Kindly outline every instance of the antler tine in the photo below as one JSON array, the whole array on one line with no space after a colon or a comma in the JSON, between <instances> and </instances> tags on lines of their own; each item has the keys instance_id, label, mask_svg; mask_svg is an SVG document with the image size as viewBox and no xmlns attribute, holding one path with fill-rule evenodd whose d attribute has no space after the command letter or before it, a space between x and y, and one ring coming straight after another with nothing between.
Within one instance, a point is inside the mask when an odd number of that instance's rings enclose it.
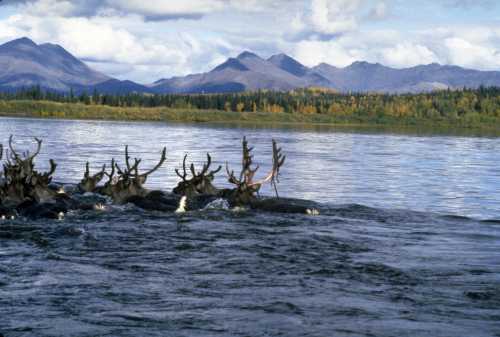
<instances>
[{"instance_id":1,"label":"antler tine","mask_svg":"<svg viewBox=\"0 0 500 337\"><path fill-rule=\"evenodd\" d=\"M11 158L11 154L9 153L9 149L6 149L5 151L5 155L6 161L8 165L12 165Z\"/></svg>"},{"instance_id":2,"label":"antler tine","mask_svg":"<svg viewBox=\"0 0 500 337\"><path fill-rule=\"evenodd\" d=\"M253 149L253 147L248 148L248 143L245 136L244 135L243 142L243 149L242 166L242 170L240 174L240 181L243 181L247 173L247 171L251 171L251 166L253 161L253 157L251 153ZM256 171L258 168L254 170Z\"/></svg>"},{"instance_id":3,"label":"antler tine","mask_svg":"<svg viewBox=\"0 0 500 337\"><path fill-rule=\"evenodd\" d=\"M253 183L253 179L256 173L260 167L258 164L253 171L250 167L245 171L244 175L244 179L247 184L252 185Z\"/></svg>"},{"instance_id":4,"label":"antler tine","mask_svg":"<svg viewBox=\"0 0 500 337\"><path fill-rule=\"evenodd\" d=\"M116 170L119 175L123 177L127 178L131 176L138 176L138 167L141 161L142 160L135 159L135 161L133 165L128 168L125 170L122 169L118 163L115 163Z\"/></svg>"},{"instance_id":5,"label":"antler tine","mask_svg":"<svg viewBox=\"0 0 500 337\"><path fill-rule=\"evenodd\" d=\"M234 171L230 171L229 168L227 161L226 163L226 170L228 177L228 181L233 184L238 185L242 182L236 178L234 174Z\"/></svg>"},{"instance_id":6,"label":"antler tine","mask_svg":"<svg viewBox=\"0 0 500 337\"><path fill-rule=\"evenodd\" d=\"M108 176L109 180L108 182L109 184L112 180L115 172L115 165L116 163L114 158L112 158L111 165L111 172L109 174L106 172L103 173L107 176Z\"/></svg>"},{"instance_id":7,"label":"antler tine","mask_svg":"<svg viewBox=\"0 0 500 337\"><path fill-rule=\"evenodd\" d=\"M85 172L84 175L85 178L89 177L90 174L89 163L87 160L85 167L86 166Z\"/></svg>"},{"instance_id":8,"label":"antler tine","mask_svg":"<svg viewBox=\"0 0 500 337\"><path fill-rule=\"evenodd\" d=\"M51 159L49 160L50 166L50 170L46 174L47 177L51 176L55 171L57 167L57 165L53 159Z\"/></svg>"},{"instance_id":9,"label":"antler tine","mask_svg":"<svg viewBox=\"0 0 500 337\"><path fill-rule=\"evenodd\" d=\"M200 174L201 176L205 175L209 168L211 164L211 157L209 153L207 153L207 161L208 162L204 163L202 170Z\"/></svg>"},{"instance_id":10,"label":"antler tine","mask_svg":"<svg viewBox=\"0 0 500 337\"><path fill-rule=\"evenodd\" d=\"M129 160L130 160L130 157L128 151L128 145L126 145L125 148L125 159L127 170L128 171L130 172L131 168Z\"/></svg>"},{"instance_id":11,"label":"antler tine","mask_svg":"<svg viewBox=\"0 0 500 337\"><path fill-rule=\"evenodd\" d=\"M190 170L193 177L194 179L197 176L195 168L194 163L191 163L190 166Z\"/></svg>"},{"instance_id":12,"label":"antler tine","mask_svg":"<svg viewBox=\"0 0 500 337\"><path fill-rule=\"evenodd\" d=\"M282 148L278 148L276 141L274 139L272 140L273 144L273 167L276 173L274 178L278 181L280 168L282 167L286 159L286 156L281 153Z\"/></svg>"},{"instance_id":13,"label":"antler tine","mask_svg":"<svg viewBox=\"0 0 500 337\"><path fill-rule=\"evenodd\" d=\"M34 138L37 143L37 148L33 155L32 155L27 158L28 160L32 160L40 153L42 145L42 140L36 137L34 137ZM29 155L29 152L28 153Z\"/></svg>"},{"instance_id":14,"label":"antler tine","mask_svg":"<svg viewBox=\"0 0 500 337\"><path fill-rule=\"evenodd\" d=\"M132 175L132 172L134 172L133 176L137 177L139 176L139 172L138 169L139 165L142 160L143 159L134 158L134 164L130 169L128 173L130 175Z\"/></svg>"},{"instance_id":15,"label":"antler tine","mask_svg":"<svg viewBox=\"0 0 500 337\"><path fill-rule=\"evenodd\" d=\"M11 152L11 156L13 160L16 160L20 158L16 151L14 149L12 144L13 140L13 135L10 135L9 140L9 148Z\"/></svg>"},{"instance_id":16,"label":"antler tine","mask_svg":"<svg viewBox=\"0 0 500 337\"><path fill-rule=\"evenodd\" d=\"M278 179L280 171L281 166L284 164L286 157L281 152L281 148L278 148L276 142L273 138L272 143L273 141L273 159L272 168L269 174L263 180L250 184L253 186L262 185L265 183L269 182L273 183L275 188L277 194L277 192L275 181L279 183Z\"/></svg>"},{"instance_id":17,"label":"antler tine","mask_svg":"<svg viewBox=\"0 0 500 337\"><path fill-rule=\"evenodd\" d=\"M115 167L118 174L120 175L124 175L127 173L125 172L124 172L116 161L115 160L114 167Z\"/></svg>"},{"instance_id":18,"label":"antler tine","mask_svg":"<svg viewBox=\"0 0 500 337\"><path fill-rule=\"evenodd\" d=\"M116 162L114 158L112 158L111 167L111 172L109 176L110 176L111 179L114 176L115 172L115 166Z\"/></svg>"},{"instance_id":19,"label":"antler tine","mask_svg":"<svg viewBox=\"0 0 500 337\"><path fill-rule=\"evenodd\" d=\"M219 165L217 169L215 170L210 171L208 175L212 176L219 172L220 170L221 172L222 166L223 165Z\"/></svg>"},{"instance_id":20,"label":"antler tine","mask_svg":"<svg viewBox=\"0 0 500 337\"><path fill-rule=\"evenodd\" d=\"M164 147L162 151L161 158L158 164L153 168L140 176L145 177L146 177L157 170L162 166L166 159L166 147Z\"/></svg>"},{"instance_id":21,"label":"antler tine","mask_svg":"<svg viewBox=\"0 0 500 337\"><path fill-rule=\"evenodd\" d=\"M187 174L186 167L186 162L188 155L189 154L185 154L185 155L183 159L183 163L182 165L183 169L183 173L182 175L180 174L178 169L175 169L176 174L184 181L186 181Z\"/></svg>"},{"instance_id":22,"label":"antler tine","mask_svg":"<svg viewBox=\"0 0 500 337\"><path fill-rule=\"evenodd\" d=\"M212 163L212 159L209 153L207 153L207 162L203 167L203 169L201 175L206 175L206 174ZM219 172L222 168L222 167L220 164L217 169L213 170L208 173L208 176L212 176Z\"/></svg>"}]
</instances>

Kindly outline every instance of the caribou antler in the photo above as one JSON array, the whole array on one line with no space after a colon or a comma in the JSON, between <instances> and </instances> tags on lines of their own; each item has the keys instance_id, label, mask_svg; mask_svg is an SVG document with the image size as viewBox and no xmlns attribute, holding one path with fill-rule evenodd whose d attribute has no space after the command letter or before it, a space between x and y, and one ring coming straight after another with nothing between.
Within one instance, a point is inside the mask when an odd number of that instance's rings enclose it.
<instances>
[{"instance_id":1,"label":"caribou antler","mask_svg":"<svg viewBox=\"0 0 500 337\"><path fill-rule=\"evenodd\" d=\"M139 177L144 178L144 180L151 174L159 169L163 164L166 160L166 147L164 147L162 151L160 160L155 167L154 167L150 170L140 175L138 175ZM136 168L136 172L137 174L137 170ZM137 159L136 160L137 162Z\"/></svg>"},{"instance_id":2,"label":"caribou antler","mask_svg":"<svg viewBox=\"0 0 500 337\"><path fill-rule=\"evenodd\" d=\"M213 176L217 173L222 169L222 166L220 164L217 169L213 170L211 170L207 175L207 172L210 167L212 163L212 159L209 153L207 153L207 162L203 164L203 166L202 171L198 174L200 175L204 175Z\"/></svg>"},{"instance_id":3,"label":"caribou antler","mask_svg":"<svg viewBox=\"0 0 500 337\"><path fill-rule=\"evenodd\" d=\"M279 177L280 169L284 164L286 157L281 152L281 148L278 148L276 141L272 139L273 147L273 162L271 172L263 179L258 181L254 181L255 175L259 168L258 165L252 168L253 162L253 157L252 153L253 147L249 147L245 136L242 142L242 168L239 179L235 177L234 171L230 171L227 163L225 164L229 182L237 186L239 190L252 193L257 192L263 184L270 182L274 187L277 197L278 193L276 184L279 183Z\"/></svg>"},{"instance_id":4,"label":"caribou antler","mask_svg":"<svg viewBox=\"0 0 500 337\"><path fill-rule=\"evenodd\" d=\"M28 160L32 160L40 153L42 145L42 140L35 137L36 138L34 138L37 143L37 148L34 154L30 156L29 154L29 150L27 153L27 158Z\"/></svg>"},{"instance_id":5,"label":"caribou antler","mask_svg":"<svg viewBox=\"0 0 500 337\"><path fill-rule=\"evenodd\" d=\"M50 167L49 171L41 174L37 173L39 172L34 172L33 177L37 180L35 181L40 181L44 183L45 184L49 184L52 180L52 176L55 172L57 167L57 164L53 161L55 160L49 159Z\"/></svg>"},{"instance_id":6,"label":"caribou antler","mask_svg":"<svg viewBox=\"0 0 500 337\"><path fill-rule=\"evenodd\" d=\"M209 171L210 167L212 163L212 159L209 153L207 153L207 160L203 165L201 171L197 172L194 163L190 163L189 169L192 177L188 178L187 165L186 167L187 154L183 157L182 171L182 175L179 169L175 169L176 173L182 180L173 191L177 194L184 195L189 197L200 194L211 195L215 195L219 192L212 184L215 174L219 172L222 168L221 166L214 170Z\"/></svg>"},{"instance_id":7,"label":"caribou antler","mask_svg":"<svg viewBox=\"0 0 500 337\"><path fill-rule=\"evenodd\" d=\"M140 175L138 167L142 160L140 159L134 158L134 164L131 164L128 149L128 144L125 148L125 158L126 170L121 169L121 167L115 161L114 166L121 179L125 179L125 180L130 178L135 179L141 179L142 183L145 182L146 178L151 174L157 170L162 166L166 159L166 148L164 147L162 151L160 160L157 165L150 170Z\"/></svg>"},{"instance_id":8,"label":"caribou antler","mask_svg":"<svg viewBox=\"0 0 500 337\"><path fill-rule=\"evenodd\" d=\"M114 158L112 158L111 165L111 172L109 173L108 174L105 170L104 172L104 176L105 174L108 178L108 181L104 184L107 185L112 184L115 172L115 165L116 163Z\"/></svg>"},{"instance_id":9,"label":"caribou antler","mask_svg":"<svg viewBox=\"0 0 500 337\"><path fill-rule=\"evenodd\" d=\"M9 140L9 142L10 156L13 160L20 158L20 157L14 149L12 144L13 140L13 135L10 135Z\"/></svg>"},{"instance_id":10,"label":"caribou antler","mask_svg":"<svg viewBox=\"0 0 500 337\"><path fill-rule=\"evenodd\" d=\"M122 170L120 166L115 161L114 165L118 174L124 179L127 179L133 176L137 176L138 174L138 167L141 161L141 159L139 159L135 158L135 161L133 165L130 165L130 164L127 158L126 163L127 170ZM134 174L131 172L135 172Z\"/></svg>"},{"instance_id":11,"label":"caribou antler","mask_svg":"<svg viewBox=\"0 0 500 337\"><path fill-rule=\"evenodd\" d=\"M89 164L90 166L89 162L86 162L86 169L84 174L84 178L91 178ZM106 173L106 165L105 163L102 167L101 171L100 171L91 177L96 177L100 175L105 175Z\"/></svg>"},{"instance_id":12,"label":"caribou antler","mask_svg":"<svg viewBox=\"0 0 500 337\"><path fill-rule=\"evenodd\" d=\"M245 136L242 142L242 149L243 147L242 155L242 169L239 178L236 178L233 170L230 171L226 161L226 171L228 175L229 182L236 185L246 185L251 186L253 183L253 178L255 174L259 168L259 165L252 169L253 161L253 156L251 153L254 147L248 147L248 143Z\"/></svg>"},{"instance_id":13,"label":"caribou antler","mask_svg":"<svg viewBox=\"0 0 500 337\"><path fill-rule=\"evenodd\" d=\"M43 176L48 177L53 175L54 174L57 167L57 165L53 159L51 159L49 160L50 166L49 172L44 173Z\"/></svg>"},{"instance_id":14,"label":"caribou antler","mask_svg":"<svg viewBox=\"0 0 500 337\"><path fill-rule=\"evenodd\" d=\"M57 165L51 158L50 163L50 168L48 172L40 172L35 169L34 159L40 153L42 145L42 139L34 138L37 144L37 148L31 155L29 151L26 151L21 154L16 151L13 144L13 136L9 136L9 152L6 151L7 159L4 168L5 183L3 187L3 193L6 199L13 203L18 204L30 199L39 202L47 202L51 201L55 194L48 186L52 180L52 176L57 168Z\"/></svg>"},{"instance_id":15,"label":"caribou antler","mask_svg":"<svg viewBox=\"0 0 500 337\"><path fill-rule=\"evenodd\" d=\"M207 153L207 161L204 163L201 171L197 172L193 163L190 164L190 170L192 177L191 179L198 178L206 176L213 176L217 173L222 169L222 166L220 166L216 169L209 172L208 171L212 163L212 159L209 153ZM175 169L176 174L184 181L188 181L187 176L188 176L186 166L186 162L188 155L186 154L183 159L183 162L182 167L183 173L181 174L179 170Z\"/></svg>"},{"instance_id":16,"label":"caribou antler","mask_svg":"<svg viewBox=\"0 0 500 337\"><path fill-rule=\"evenodd\" d=\"M23 156L25 161L31 161L40 153L42 145L42 140L39 139L35 137L36 138L34 138L37 143L37 148L34 153L34 154L30 156L29 153L31 152L27 151L26 151ZM10 135L9 140L9 147L11 152L11 156L13 160L20 160L22 156L19 155L15 150L13 146L13 135Z\"/></svg>"},{"instance_id":17,"label":"caribou antler","mask_svg":"<svg viewBox=\"0 0 500 337\"><path fill-rule=\"evenodd\" d=\"M163 148L160 160L157 165L150 170L142 174L139 173L139 165L142 159L134 158L134 164L132 164L130 155L129 157L128 145L125 148L125 169L122 169L118 163L113 158L111 165L111 173L104 173L109 179L100 190L105 195L111 196L116 203L125 203L130 197L139 196L145 196L148 192L143 186L145 183L148 176L160 168L166 160L166 148ZM117 176L114 175L116 171Z\"/></svg>"},{"instance_id":18,"label":"caribou antler","mask_svg":"<svg viewBox=\"0 0 500 337\"><path fill-rule=\"evenodd\" d=\"M80 189L81 189L86 192L93 192L96 190L97 186L106 174L106 166L105 164L103 165L101 170L100 171L93 175L90 174L90 166L89 162L86 162L85 169L84 178L80 181L79 185Z\"/></svg>"},{"instance_id":19,"label":"caribou antler","mask_svg":"<svg viewBox=\"0 0 500 337\"><path fill-rule=\"evenodd\" d=\"M250 186L260 186L266 183L271 182L271 183L275 190L276 196L278 196L277 185L279 182L279 178L280 170L286 160L286 156L281 153L282 149L278 147L276 142L273 138L272 142L273 146L273 163L272 168L270 172L267 177L260 181L254 182Z\"/></svg>"},{"instance_id":20,"label":"caribou antler","mask_svg":"<svg viewBox=\"0 0 500 337\"><path fill-rule=\"evenodd\" d=\"M183 181L187 181L187 177L186 162L188 155L189 154L185 154L184 159L183 157L183 162L182 167L183 171L182 175L180 172L176 167L175 171L176 173Z\"/></svg>"}]
</instances>

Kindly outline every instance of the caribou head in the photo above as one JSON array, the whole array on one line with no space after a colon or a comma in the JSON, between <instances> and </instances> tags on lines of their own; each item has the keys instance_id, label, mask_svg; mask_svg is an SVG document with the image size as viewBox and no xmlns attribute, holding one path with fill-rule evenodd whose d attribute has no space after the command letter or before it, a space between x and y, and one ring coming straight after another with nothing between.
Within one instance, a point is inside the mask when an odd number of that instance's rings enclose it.
<instances>
[{"instance_id":1,"label":"caribou head","mask_svg":"<svg viewBox=\"0 0 500 337\"><path fill-rule=\"evenodd\" d=\"M268 175L263 179L258 181L254 181L255 175L259 168L259 166L252 167L253 163L252 147L248 147L248 143L245 136L242 143L242 169L238 179L235 175L234 171L230 171L227 162L226 165L226 169L228 176L228 181L236 187L229 192L229 201L236 206L242 206L251 204L255 199L262 185L269 183L274 187L277 197L277 183L279 183L279 177L280 169L283 165L285 161L285 157L281 152L281 147L279 149L275 140L272 140L273 153L272 168Z\"/></svg>"},{"instance_id":2,"label":"caribou head","mask_svg":"<svg viewBox=\"0 0 500 337\"><path fill-rule=\"evenodd\" d=\"M108 180L100 191L103 194L110 196L115 203L121 204L126 202L130 197L137 196L144 196L149 192L142 186L146 183L148 176L160 168L166 160L166 148L163 148L160 159L157 165L150 170L143 173L139 173L139 166L141 162L141 159L134 158L134 163L131 163L131 159L128 152L128 145L125 148L125 168L122 169L117 162L113 158L111 165L111 173L104 173L108 178Z\"/></svg>"},{"instance_id":3,"label":"caribou head","mask_svg":"<svg viewBox=\"0 0 500 337\"><path fill-rule=\"evenodd\" d=\"M6 161L3 172L4 178L0 187L4 200L10 203L19 204L27 200L33 200L40 203L48 202L52 201L55 194L48 186L52 180L52 176L56 169L57 165L53 160L50 160L50 171L42 173L35 170L34 159L41 151L42 141L35 137L37 148L32 154L28 151L20 155L14 148L13 143L13 136L11 135L9 139L9 148L10 152L6 155Z\"/></svg>"},{"instance_id":4,"label":"caribou head","mask_svg":"<svg viewBox=\"0 0 500 337\"><path fill-rule=\"evenodd\" d=\"M106 171L106 165L103 165L102 170L97 173L93 175L90 174L89 162L87 162L86 165L86 169L84 175L84 177L80 182L78 186L81 191L86 192L95 192L98 184L104 178Z\"/></svg>"},{"instance_id":5,"label":"caribou head","mask_svg":"<svg viewBox=\"0 0 500 337\"><path fill-rule=\"evenodd\" d=\"M186 196L189 198L198 195L217 195L219 191L214 187L212 183L216 174L221 170L221 166L214 170L209 171L212 161L210 154L207 153L207 162L203 164L202 170L197 172L193 163L192 162L189 168L192 177L188 178L187 167L186 168L187 153L184 157L182 170L183 170L182 175L179 170L175 169L176 174L183 180L174 188L173 192L179 195Z\"/></svg>"}]
</instances>

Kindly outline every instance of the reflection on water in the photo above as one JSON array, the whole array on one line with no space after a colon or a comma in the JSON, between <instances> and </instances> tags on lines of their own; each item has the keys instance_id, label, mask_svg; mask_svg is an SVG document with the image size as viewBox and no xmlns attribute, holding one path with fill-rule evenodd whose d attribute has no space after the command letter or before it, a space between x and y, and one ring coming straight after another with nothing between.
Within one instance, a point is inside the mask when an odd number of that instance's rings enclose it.
<instances>
[{"instance_id":1,"label":"reflection on water","mask_svg":"<svg viewBox=\"0 0 500 337\"><path fill-rule=\"evenodd\" d=\"M325 132L329 133L334 132L339 132L365 134L391 134L402 135L425 136L446 136L469 137L500 137L500 130L498 127L484 128L470 128L442 126L420 125L343 125L321 124L279 123L254 123L245 121L244 123L230 122L206 123L204 124L214 126L232 128L240 128L277 129L296 131L304 131Z\"/></svg>"},{"instance_id":2,"label":"reflection on water","mask_svg":"<svg viewBox=\"0 0 500 337\"><path fill-rule=\"evenodd\" d=\"M232 167L240 164L240 144L242 136L246 135L255 149L255 158L262 165L260 174L264 175L270 164L271 138L275 138L283 147L288 159L283 171L283 177L280 189L283 195L336 204L358 203L370 206L388 208L399 208L457 214L484 218L497 216L500 212L500 168L500 139L450 136L418 136L399 134L345 132L337 129L329 132L316 132L305 130L266 128L253 128L152 123L139 123L92 121L67 121L2 118L0 122L1 139L5 144L10 133L16 135L16 142L27 146L31 141L28 136L37 136L44 139L45 145L39 159L40 165L47 165L48 158L54 158L59 165L56 176L59 181L75 182L80 179L85 162L89 160L95 169L108 162L111 157L122 158L124 145L128 143L134 155L143 158L143 165L145 169L157 162L162 145L167 147L168 160L164 168L151 177L148 186L170 190L178 181L173 169L180 166L184 154L189 152L191 160L201 163L205 158L205 151L210 151L216 164L223 164L227 161ZM227 185L224 173L217 177L217 184L221 186ZM268 188L264 193L272 193Z\"/></svg>"}]
</instances>

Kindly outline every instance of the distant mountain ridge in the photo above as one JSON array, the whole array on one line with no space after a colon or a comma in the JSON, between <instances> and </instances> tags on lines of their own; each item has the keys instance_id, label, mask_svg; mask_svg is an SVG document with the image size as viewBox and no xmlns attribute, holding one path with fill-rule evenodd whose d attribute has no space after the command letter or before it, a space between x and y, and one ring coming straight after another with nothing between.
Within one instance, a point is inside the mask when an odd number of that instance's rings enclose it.
<instances>
[{"instance_id":1,"label":"distant mountain ridge","mask_svg":"<svg viewBox=\"0 0 500 337\"><path fill-rule=\"evenodd\" d=\"M111 79L107 76L91 69L81 61L77 59L60 46L52 44L46 44L38 45L26 37L6 43L0 46L0 85L4 87L23 87L35 85L39 85L46 88L63 91L69 90L71 86L83 86L92 85L106 81Z\"/></svg>"},{"instance_id":2,"label":"distant mountain ridge","mask_svg":"<svg viewBox=\"0 0 500 337\"><path fill-rule=\"evenodd\" d=\"M338 68L324 63L312 68L316 72L327 78L331 82L331 87L343 92L349 91L362 92L412 93L446 89L460 89L464 87L471 88L476 88L482 85L487 86L500 86L500 72L496 71L480 71L467 69L456 66L443 66L435 63L427 65L421 65L409 68L395 69L378 64L373 64L365 62L355 62L349 66L344 68Z\"/></svg>"},{"instance_id":3,"label":"distant mountain ridge","mask_svg":"<svg viewBox=\"0 0 500 337\"><path fill-rule=\"evenodd\" d=\"M341 92L358 92L413 93L444 89L475 88L481 86L500 86L500 71L481 71L446 65L432 64L400 69L390 68L377 63L356 62L344 68L340 68L324 63L311 67L307 67L286 54L278 54L265 59L253 53L246 51L234 58L230 58L209 72L159 80L147 85L115 79L92 69L58 45L45 43L38 45L28 38L22 38L0 45L0 91L13 91L37 85L47 90L66 92L70 90L80 92L97 90L102 93L123 94L132 92L145 93L214 93L237 92L262 89L284 91L312 86L329 88Z\"/></svg>"},{"instance_id":4,"label":"distant mountain ridge","mask_svg":"<svg viewBox=\"0 0 500 337\"><path fill-rule=\"evenodd\" d=\"M44 89L60 92L67 92L72 89L78 92L100 89L104 92L117 93L124 93L132 91L147 91L147 88L129 81L119 81L92 69L71 54L59 45L46 43L38 45L28 38L21 38L6 43L0 46L0 90L11 91L38 85Z\"/></svg>"}]
</instances>

